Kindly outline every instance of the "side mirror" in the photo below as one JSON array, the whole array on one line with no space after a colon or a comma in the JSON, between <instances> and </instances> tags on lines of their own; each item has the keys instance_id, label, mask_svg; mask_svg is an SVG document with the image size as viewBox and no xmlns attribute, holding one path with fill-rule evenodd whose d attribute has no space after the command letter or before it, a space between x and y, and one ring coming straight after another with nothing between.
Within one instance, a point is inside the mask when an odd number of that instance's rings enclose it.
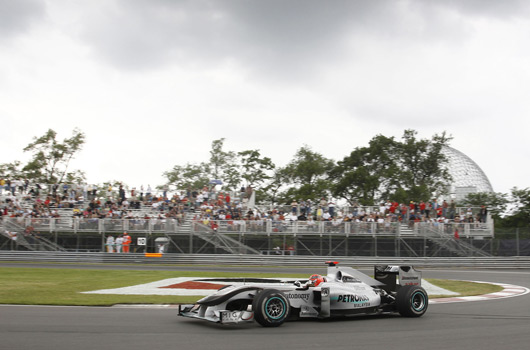
<instances>
[{"instance_id":1,"label":"side mirror","mask_svg":"<svg viewBox=\"0 0 530 350\"><path fill-rule=\"evenodd\" d=\"M298 287L301 287L301 282L297 280L297 281L294 282L294 285Z\"/></svg>"}]
</instances>

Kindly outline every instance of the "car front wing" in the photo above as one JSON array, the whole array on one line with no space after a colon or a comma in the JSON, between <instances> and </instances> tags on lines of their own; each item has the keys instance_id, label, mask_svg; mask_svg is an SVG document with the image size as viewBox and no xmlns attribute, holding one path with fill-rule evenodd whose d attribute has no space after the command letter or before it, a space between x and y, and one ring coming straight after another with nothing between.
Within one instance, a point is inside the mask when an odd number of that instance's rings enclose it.
<instances>
[{"instance_id":1,"label":"car front wing","mask_svg":"<svg viewBox=\"0 0 530 350\"><path fill-rule=\"evenodd\" d=\"M254 313L251 311L239 311L221 310L197 304L193 305L179 305L179 310L178 315L185 317L198 319L216 323L227 324L250 322L254 321Z\"/></svg>"}]
</instances>

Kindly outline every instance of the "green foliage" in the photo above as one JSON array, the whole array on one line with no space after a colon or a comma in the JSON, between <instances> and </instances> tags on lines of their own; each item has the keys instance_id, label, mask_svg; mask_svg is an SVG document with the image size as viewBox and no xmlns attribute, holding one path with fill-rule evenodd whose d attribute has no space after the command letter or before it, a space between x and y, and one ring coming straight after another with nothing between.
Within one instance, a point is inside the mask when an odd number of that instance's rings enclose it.
<instances>
[{"instance_id":1,"label":"green foliage","mask_svg":"<svg viewBox=\"0 0 530 350\"><path fill-rule=\"evenodd\" d=\"M25 176L24 175L21 168L21 162L19 161L13 161L15 162L11 163L0 164L0 177L5 178L15 179L18 178L22 178Z\"/></svg>"},{"instance_id":2,"label":"green foliage","mask_svg":"<svg viewBox=\"0 0 530 350\"><path fill-rule=\"evenodd\" d=\"M379 134L371 140L368 147L357 148L341 161L337 162L336 167L331 171L330 176L334 183L332 189L333 195L346 200L351 204L357 202L362 205L372 205L388 199L406 203L410 200L429 200L432 196L443 194L445 190L445 185L450 179L449 171L445 166L447 160L442 152L442 147L447 144L450 139L445 134L433 136L431 140L416 138L416 131L406 129L401 142Z\"/></svg>"},{"instance_id":3,"label":"green foliage","mask_svg":"<svg viewBox=\"0 0 530 350\"><path fill-rule=\"evenodd\" d=\"M417 132L413 130L405 130L402 140L397 149L399 160L398 167L399 171L398 176L402 188L409 193L409 199L414 200L429 200L435 195L445 194L447 190L446 185L451 179L449 172L446 166L447 159L442 152L442 147L450 141L451 137L446 136L445 132L440 135L435 134L431 140L416 138Z\"/></svg>"},{"instance_id":4,"label":"green foliage","mask_svg":"<svg viewBox=\"0 0 530 350\"><path fill-rule=\"evenodd\" d=\"M270 174L271 171L274 170L275 166L271 159L268 157L261 157L259 150L248 150L237 153L241 161L241 177L248 183L246 184L253 187L253 188L257 187L264 182L272 178Z\"/></svg>"},{"instance_id":5,"label":"green foliage","mask_svg":"<svg viewBox=\"0 0 530 350\"><path fill-rule=\"evenodd\" d=\"M209 183L209 172L208 167L205 163L201 163L197 165L188 163L184 166L175 165L171 171L164 172L164 176L166 177L168 184L174 185L180 189L184 189L188 188L193 189L201 188Z\"/></svg>"},{"instance_id":6,"label":"green foliage","mask_svg":"<svg viewBox=\"0 0 530 350\"><path fill-rule=\"evenodd\" d=\"M76 182L84 181L84 173L80 171L69 172L68 169L70 162L81 149L85 141L85 135L77 129L74 129L71 137L64 139L61 143L57 139L57 133L50 128L42 137L34 137L33 142L24 148L24 152L31 152L33 155L30 161L22 168L22 172L26 178L39 182L48 184L64 182L68 180L76 180Z\"/></svg>"},{"instance_id":7,"label":"green foliage","mask_svg":"<svg viewBox=\"0 0 530 350\"><path fill-rule=\"evenodd\" d=\"M63 182L68 183L72 183L79 184L85 182L86 178L85 172L80 170L76 170L67 173Z\"/></svg>"},{"instance_id":8,"label":"green foliage","mask_svg":"<svg viewBox=\"0 0 530 350\"><path fill-rule=\"evenodd\" d=\"M499 226L504 227L518 227L516 228L529 227L530 225L530 188L523 189L513 188L511 191L510 210L508 211L508 215L499 220Z\"/></svg>"},{"instance_id":9,"label":"green foliage","mask_svg":"<svg viewBox=\"0 0 530 350\"><path fill-rule=\"evenodd\" d=\"M315 200L329 196L331 191L331 184L328 173L333 169L333 161L316 152L312 151L310 147L306 145L298 150L295 155L293 160L278 172L275 180L278 191L276 198L282 203L290 203L293 199L300 200L304 200L308 199Z\"/></svg>"},{"instance_id":10,"label":"green foliage","mask_svg":"<svg viewBox=\"0 0 530 350\"><path fill-rule=\"evenodd\" d=\"M273 203L288 203L284 200L280 200L280 198L283 198L282 191L282 187L289 181L289 177L288 172L286 168L280 168L275 169L271 179L268 185L263 188L265 193L263 197L266 202Z\"/></svg>"},{"instance_id":11,"label":"green foliage","mask_svg":"<svg viewBox=\"0 0 530 350\"><path fill-rule=\"evenodd\" d=\"M357 202L362 205L373 205L378 198L387 195L395 185L393 179L393 175L397 172L394 158L394 153L397 143L393 138L388 138L382 135L378 135L370 141L369 147L365 147L357 148L341 161L337 162L336 166L331 172L331 178L334 182L332 191L334 196L345 199L351 205Z\"/></svg>"},{"instance_id":12,"label":"green foliage","mask_svg":"<svg viewBox=\"0 0 530 350\"><path fill-rule=\"evenodd\" d=\"M327 174L333 166L333 161L316 152L312 151L309 146L305 145L297 151L293 159L286 167L289 178L295 183L300 185L307 184L311 185L320 179L325 178Z\"/></svg>"},{"instance_id":13,"label":"green foliage","mask_svg":"<svg viewBox=\"0 0 530 350\"><path fill-rule=\"evenodd\" d=\"M518 239L522 240L525 239L530 239L530 225L525 226L521 227L516 227L504 226L506 225L502 219L495 222L495 239L509 239L513 240Z\"/></svg>"},{"instance_id":14,"label":"green foliage","mask_svg":"<svg viewBox=\"0 0 530 350\"><path fill-rule=\"evenodd\" d=\"M271 159L267 157L262 157L259 150L247 150L236 153L232 151L225 151L223 148L225 138L213 141L211 150L209 163L191 164L184 166L174 166L172 170L168 171L163 174L166 178L168 184L174 185L178 188L200 188L209 184L211 180L222 180L224 190L237 190L242 186L249 185L256 189L269 186L263 183L272 178L271 172L274 170L275 166ZM262 193L261 198L265 197Z\"/></svg>"},{"instance_id":15,"label":"green foliage","mask_svg":"<svg viewBox=\"0 0 530 350\"><path fill-rule=\"evenodd\" d=\"M224 151L223 149L225 138L220 138L222 139L212 141L212 147L210 151L209 172L211 179L219 179L226 180L226 172L233 172L232 168L234 165L236 154L231 151Z\"/></svg>"},{"instance_id":16,"label":"green foliage","mask_svg":"<svg viewBox=\"0 0 530 350\"><path fill-rule=\"evenodd\" d=\"M271 159L261 155L259 150L246 150L237 153L223 150L225 138L212 141L209 164L174 166L172 170L164 173L169 183L181 188L185 187L200 188L213 179L218 179L223 182L225 190L238 190L240 186L250 185L256 190L260 200L284 204L297 200L318 200L323 197L333 196L344 199L351 204L373 205L382 200L390 199L402 202L411 200L427 200L442 193L449 178L449 171L444 167L446 160L441 151L443 146L450 140L445 134L435 135L430 139L417 139L415 130L405 130L402 141L397 141L393 138L378 135L371 140L368 147L357 148L337 164L305 145L298 150L291 161L284 167L277 169Z\"/></svg>"},{"instance_id":17,"label":"green foliage","mask_svg":"<svg viewBox=\"0 0 530 350\"><path fill-rule=\"evenodd\" d=\"M492 216L496 221L501 219L502 215L506 212L509 201L506 194L498 193L481 192L479 193L469 193L464 200L460 203L457 204L460 206L473 206L478 207L482 205L486 206Z\"/></svg>"},{"instance_id":18,"label":"green foliage","mask_svg":"<svg viewBox=\"0 0 530 350\"><path fill-rule=\"evenodd\" d=\"M510 194L481 192L483 193L469 193L466 197L459 205L466 206L478 206L485 205L495 222L496 230L496 234L502 232L498 229L517 228L521 228L530 229L530 188L523 189L513 188Z\"/></svg>"}]
</instances>

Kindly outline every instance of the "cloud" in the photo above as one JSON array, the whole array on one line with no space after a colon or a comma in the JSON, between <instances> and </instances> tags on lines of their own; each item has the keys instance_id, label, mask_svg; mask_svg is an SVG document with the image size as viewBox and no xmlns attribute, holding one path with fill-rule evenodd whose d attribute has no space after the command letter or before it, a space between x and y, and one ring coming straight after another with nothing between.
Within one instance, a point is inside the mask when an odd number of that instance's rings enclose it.
<instances>
[{"instance_id":1,"label":"cloud","mask_svg":"<svg viewBox=\"0 0 530 350\"><path fill-rule=\"evenodd\" d=\"M176 65L190 69L214 68L226 64L234 64L245 68L249 73L270 79L287 80L294 77L305 79L318 76L321 66L354 59L367 47L366 39L384 46L408 42L431 45L439 41L457 42L465 39L470 29L461 17L468 14L498 18L521 15L528 12L528 6L523 0L503 1L451 1L387 0L377 1L343 0L320 1L316 0L277 0L265 1L233 0L96 0L86 3L77 1L63 4L51 3L52 7L68 8L74 24L64 28L68 35L78 36L91 48L94 55L116 69L130 71L158 70L169 65ZM26 31L34 21L45 16L45 3L37 0L0 1L0 33L12 35Z\"/></svg>"},{"instance_id":2,"label":"cloud","mask_svg":"<svg viewBox=\"0 0 530 350\"><path fill-rule=\"evenodd\" d=\"M507 164L521 164L523 146L515 146L528 128L516 127L530 110L525 94L530 86L530 70L527 65L530 49L523 45L530 32L527 1L385 0L371 1L349 0L186 0L82 0L60 1L0 0L0 115L6 119L8 134L1 141L4 148L21 150L31 138L51 128L65 134L77 126L87 133L87 146L78 160L81 168L90 163L88 178L136 177L130 182L143 183L175 165L207 160L210 141L224 137L232 150L261 149L263 154L285 165L300 146L307 144L328 157L339 159L378 134L400 137L404 129L418 129L424 138L446 130L455 136L454 146L482 164L496 164L480 157L496 157L481 150L506 132L511 152L502 152ZM122 175L125 168L108 152L111 144L119 145L123 164L137 164L141 158L153 163ZM528 169L511 172L526 182ZM164 157L154 158L162 149Z\"/></svg>"},{"instance_id":3,"label":"cloud","mask_svg":"<svg viewBox=\"0 0 530 350\"><path fill-rule=\"evenodd\" d=\"M403 47L436 48L441 45L452 48L464 45L476 33L468 15L484 18L504 19L528 12L528 5L523 1L451 1L387 0L377 1L343 0L320 1L316 0L272 0L268 1L230 0L117 0L112 1L95 1L78 12L76 33L92 50L94 57L120 71L133 72L158 71L172 65L189 70L221 69L228 65L240 68L251 79L277 84L299 84L316 83L332 66L355 65L358 58L375 49L388 56Z\"/></svg>"},{"instance_id":4,"label":"cloud","mask_svg":"<svg viewBox=\"0 0 530 350\"><path fill-rule=\"evenodd\" d=\"M99 10L86 12L78 19L81 23L79 34L101 59L118 69L131 70L153 70L172 64L191 68L222 65L230 62L266 76L311 76L324 64L328 65L336 61L350 60L362 49L365 42L359 39L363 35L369 34L370 40L387 42L395 39L428 40L454 33L459 25L436 14L425 19L425 6L413 1L336 1L326 2L313 0L295 1L227 1L199 0L191 1L143 0L128 1L118 0L111 7L108 2L98 3Z\"/></svg>"},{"instance_id":5,"label":"cloud","mask_svg":"<svg viewBox=\"0 0 530 350\"><path fill-rule=\"evenodd\" d=\"M463 1L459 0L438 0L427 2L420 0L413 0L421 6L428 4L427 6L435 5L439 8L446 8L454 10L466 16L475 16L487 18L496 18L501 20L528 16L530 12L530 4L525 0L506 0L502 1L492 0L467 0Z\"/></svg>"},{"instance_id":6,"label":"cloud","mask_svg":"<svg viewBox=\"0 0 530 350\"><path fill-rule=\"evenodd\" d=\"M10 0L0 0L0 41L4 41L13 37L27 32L35 22L45 18L46 8L43 1L35 0L18 0L14 1Z\"/></svg>"}]
</instances>

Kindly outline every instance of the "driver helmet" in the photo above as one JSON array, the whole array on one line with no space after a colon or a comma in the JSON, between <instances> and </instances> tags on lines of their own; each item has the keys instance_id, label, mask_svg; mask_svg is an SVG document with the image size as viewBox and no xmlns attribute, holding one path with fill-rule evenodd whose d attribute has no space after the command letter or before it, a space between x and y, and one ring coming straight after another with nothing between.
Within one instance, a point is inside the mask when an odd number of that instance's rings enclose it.
<instances>
[{"instance_id":1,"label":"driver helmet","mask_svg":"<svg viewBox=\"0 0 530 350\"><path fill-rule=\"evenodd\" d=\"M309 278L309 285L316 287L317 286L323 282L324 282L324 278L321 275L315 274Z\"/></svg>"}]
</instances>

